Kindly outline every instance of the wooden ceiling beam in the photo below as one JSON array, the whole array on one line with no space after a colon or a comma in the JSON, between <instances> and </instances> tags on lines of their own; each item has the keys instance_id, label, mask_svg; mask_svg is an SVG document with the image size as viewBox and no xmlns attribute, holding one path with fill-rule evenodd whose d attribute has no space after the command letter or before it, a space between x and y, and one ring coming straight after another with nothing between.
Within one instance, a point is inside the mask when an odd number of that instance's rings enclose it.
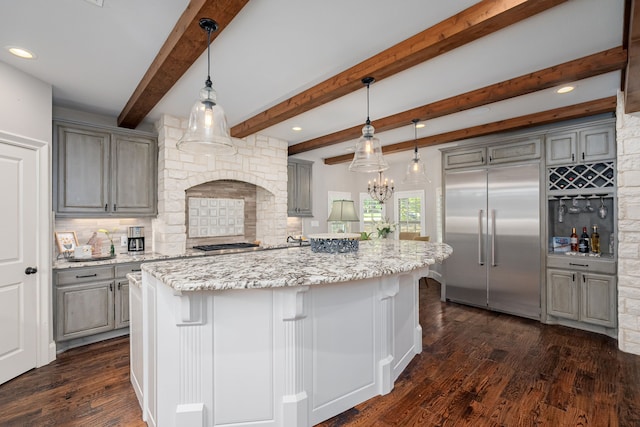
<instances>
[{"instance_id":1,"label":"wooden ceiling beam","mask_svg":"<svg viewBox=\"0 0 640 427\"><path fill-rule=\"evenodd\" d=\"M417 140L417 144L419 148L472 138L507 131L511 131L594 115L604 113L615 112L617 100L615 96L560 108L490 123L421 138ZM411 140L381 147L384 154L391 154L415 149L416 140ZM353 153L324 159L325 164L332 165L350 162L353 157Z\"/></svg>"},{"instance_id":2,"label":"wooden ceiling beam","mask_svg":"<svg viewBox=\"0 0 640 427\"><path fill-rule=\"evenodd\" d=\"M484 0L410 38L405 40L366 60L232 127L231 132L232 136L242 138L298 115L362 88L361 78L372 76L378 81L433 58L553 7L568 0Z\"/></svg>"},{"instance_id":3,"label":"wooden ceiling beam","mask_svg":"<svg viewBox=\"0 0 640 427\"><path fill-rule=\"evenodd\" d=\"M640 3L636 0L631 0L628 28L628 49L629 55L627 67L625 75L625 85L624 90L625 94L624 107L626 114L636 113L640 111Z\"/></svg>"},{"instance_id":4,"label":"wooden ceiling beam","mask_svg":"<svg viewBox=\"0 0 640 427\"><path fill-rule=\"evenodd\" d=\"M568 83L613 71L624 69L627 62L627 52L622 46L611 49L531 73L452 97L376 120L372 123L378 133L398 128L410 124L413 119L427 120L445 116L451 114L553 87L561 84ZM293 145L288 148L288 154L292 155L355 139L360 137L363 123L356 126Z\"/></svg>"},{"instance_id":5,"label":"wooden ceiling beam","mask_svg":"<svg viewBox=\"0 0 640 427\"><path fill-rule=\"evenodd\" d=\"M125 106L119 116L117 122L119 127L136 128L148 114L207 48L207 35L199 25L199 19L205 17L213 19L218 23L218 30L211 34L211 42L217 37L248 2L248 0L191 0ZM203 71L203 87L205 78Z\"/></svg>"}]
</instances>

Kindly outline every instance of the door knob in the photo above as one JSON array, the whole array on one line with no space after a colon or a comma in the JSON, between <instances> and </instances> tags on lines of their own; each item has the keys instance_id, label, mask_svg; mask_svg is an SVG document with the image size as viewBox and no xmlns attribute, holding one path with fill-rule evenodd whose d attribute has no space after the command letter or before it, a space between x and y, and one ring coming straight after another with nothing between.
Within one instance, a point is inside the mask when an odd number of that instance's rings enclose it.
<instances>
[{"instance_id":1,"label":"door knob","mask_svg":"<svg viewBox=\"0 0 640 427\"><path fill-rule=\"evenodd\" d=\"M25 274L29 275L37 273L37 268L35 267L27 267L25 270Z\"/></svg>"}]
</instances>

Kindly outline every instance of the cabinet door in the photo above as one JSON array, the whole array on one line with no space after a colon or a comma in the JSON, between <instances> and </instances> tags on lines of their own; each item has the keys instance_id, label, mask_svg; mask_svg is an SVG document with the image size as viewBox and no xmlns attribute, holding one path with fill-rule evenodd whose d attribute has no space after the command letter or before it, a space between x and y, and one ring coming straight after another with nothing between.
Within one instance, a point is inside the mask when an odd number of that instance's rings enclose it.
<instances>
[{"instance_id":1,"label":"cabinet door","mask_svg":"<svg viewBox=\"0 0 640 427\"><path fill-rule=\"evenodd\" d=\"M288 194L287 192L288 210L288 216L297 216L296 207L297 209L296 200L296 164L289 162L287 168L288 179L287 186Z\"/></svg>"},{"instance_id":2,"label":"cabinet door","mask_svg":"<svg viewBox=\"0 0 640 427\"><path fill-rule=\"evenodd\" d=\"M589 273L582 273L581 278L581 291L580 320L585 322L608 327L615 327L616 323L616 307L615 276L602 275Z\"/></svg>"},{"instance_id":3,"label":"cabinet door","mask_svg":"<svg viewBox=\"0 0 640 427\"><path fill-rule=\"evenodd\" d=\"M288 216L303 217L309 217L313 216L312 211L312 162L296 160L289 160L288 167L288 183L287 187L288 191Z\"/></svg>"},{"instance_id":4,"label":"cabinet door","mask_svg":"<svg viewBox=\"0 0 640 427\"><path fill-rule=\"evenodd\" d=\"M547 310L548 314L558 317L577 320L578 318L578 290L576 281L579 273L561 270L554 270L550 269L547 273Z\"/></svg>"},{"instance_id":5,"label":"cabinet door","mask_svg":"<svg viewBox=\"0 0 640 427\"><path fill-rule=\"evenodd\" d=\"M115 300L115 329L117 329L129 326L130 317L129 310L129 283L128 279L122 279L116 281Z\"/></svg>"},{"instance_id":6,"label":"cabinet door","mask_svg":"<svg viewBox=\"0 0 640 427\"><path fill-rule=\"evenodd\" d=\"M533 159L538 159L541 155L541 140L538 138L522 141L515 141L508 144L497 146L488 147L489 163L491 164L495 164Z\"/></svg>"},{"instance_id":7,"label":"cabinet door","mask_svg":"<svg viewBox=\"0 0 640 427\"><path fill-rule=\"evenodd\" d=\"M546 136L546 164L548 165L572 163L576 161L576 141L577 137L575 132L566 132L562 133L553 133Z\"/></svg>"},{"instance_id":8,"label":"cabinet door","mask_svg":"<svg viewBox=\"0 0 640 427\"><path fill-rule=\"evenodd\" d=\"M312 216L312 200L311 196L312 188L311 189L312 181L312 164L300 163L297 166L297 183L296 187L297 209L297 216Z\"/></svg>"},{"instance_id":9,"label":"cabinet door","mask_svg":"<svg viewBox=\"0 0 640 427\"><path fill-rule=\"evenodd\" d=\"M611 159L615 159L615 138L613 125L607 125L605 126L598 126L586 129L579 132L579 149L580 161L585 162L590 162L600 160Z\"/></svg>"},{"instance_id":10,"label":"cabinet door","mask_svg":"<svg viewBox=\"0 0 640 427\"><path fill-rule=\"evenodd\" d=\"M58 125L56 134L54 184L55 211L63 215L67 213L77 214L82 213L104 214L108 209L109 201L109 187L108 182L110 133L62 125Z\"/></svg>"},{"instance_id":11,"label":"cabinet door","mask_svg":"<svg viewBox=\"0 0 640 427\"><path fill-rule=\"evenodd\" d=\"M65 286L56 288L56 340L61 341L81 337L111 330L114 328L114 281L103 281L83 284Z\"/></svg>"},{"instance_id":12,"label":"cabinet door","mask_svg":"<svg viewBox=\"0 0 640 427\"><path fill-rule=\"evenodd\" d=\"M482 147L472 149L462 150L446 153L444 155L444 168L448 169L472 166L480 166L485 164L486 154L486 149Z\"/></svg>"},{"instance_id":13,"label":"cabinet door","mask_svg":"<svg viewBox=\"0 0 640 427\"><path fill-rule=\"evenodd\" d=\"M157 190L156 181L157 156L155 139L135 137L120 135L114 135L112 139L111 157L112 161L111 190L112 197L110 209L113 213L125 215L133 214L140 215L156 215L156 194Z\"/></svg>"}]
</instances>

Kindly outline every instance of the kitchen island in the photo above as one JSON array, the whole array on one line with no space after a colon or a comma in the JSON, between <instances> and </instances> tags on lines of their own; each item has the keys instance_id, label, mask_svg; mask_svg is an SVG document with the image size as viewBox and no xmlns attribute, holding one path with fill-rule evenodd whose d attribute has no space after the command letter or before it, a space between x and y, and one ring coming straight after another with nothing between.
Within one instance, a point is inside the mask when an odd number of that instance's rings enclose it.
<instances>
[{"instance_id":1,"label":"kitchen island","mask_svg":"<svg viewBox=\"0 0 640 427\"><path fill-rule=\"evenodd\" d=\"M420 277L427 276L430 265L445 260L453 250L446 244L381 239L361 242L359 251L345 254L313 253L309 247L271 250L143 264L141 287L132 291L131 308L142 315L132 317L132 376L143 410L143 417L150 426L312 426L376 395L390 392L396 379L422 347L421 327L418 322L418 284Z\"/></svg>"}]
</instances>

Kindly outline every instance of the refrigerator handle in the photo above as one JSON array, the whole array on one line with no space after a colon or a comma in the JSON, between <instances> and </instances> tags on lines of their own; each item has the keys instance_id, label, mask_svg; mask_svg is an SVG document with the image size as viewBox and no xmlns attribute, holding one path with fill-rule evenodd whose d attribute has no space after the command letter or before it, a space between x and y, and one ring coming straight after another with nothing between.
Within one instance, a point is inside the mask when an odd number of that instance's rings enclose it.
<instances>
[{"instance_id":1,"label":"refrigerator handle","mask_svg":"<svg viewBox=\"0 0 640 427\"><path fill-rule=\"evenodd\" d=\"M491 210L491 219L492 223L491 236L491 253L492 261L491 259L492 265L491 263L492 268L497 266L495 254L495 240L496 230L495 223L496 225L495 218L495 210Z\"/></svg>"},{"instance_id":2,"label":"refrigerator handle","mask_svg":"<svg viewBox=\"0 0 640 427\"><path fill-rule=\"evenodd\" d=\"M482 258L482 237L483 229L482 225L483 211L484 210L480 209L478 215L478 263L480 266L484 266L484 262Z\"/></svg>"}]
</instances>

